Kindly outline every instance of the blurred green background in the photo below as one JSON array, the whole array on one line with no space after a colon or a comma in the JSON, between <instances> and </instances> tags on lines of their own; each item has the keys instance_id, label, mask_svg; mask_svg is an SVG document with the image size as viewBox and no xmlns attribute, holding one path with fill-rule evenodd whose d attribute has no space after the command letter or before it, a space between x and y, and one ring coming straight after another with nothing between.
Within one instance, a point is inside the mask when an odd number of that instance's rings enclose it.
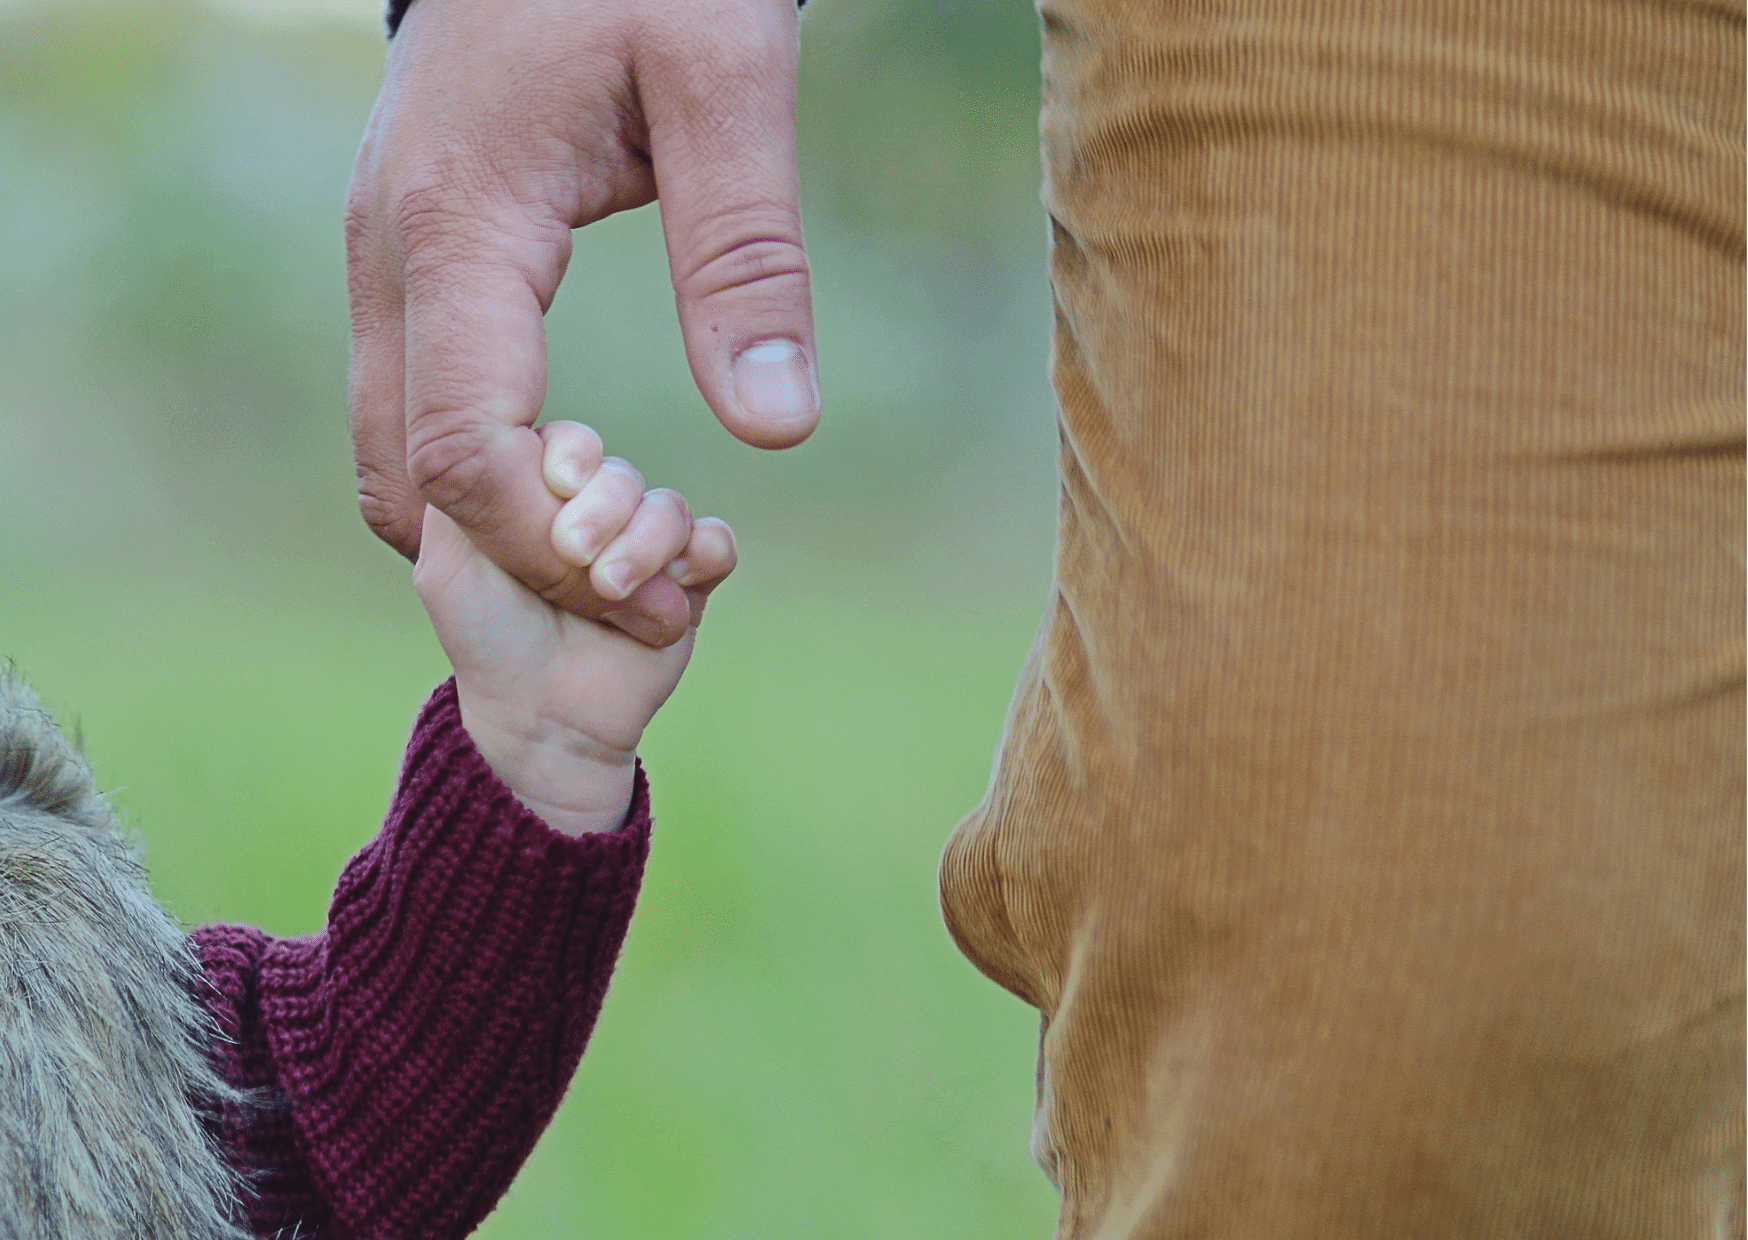
<instances>
[{"instance_id":1,"label":"blurred green background","mask_svg":"<svg viewBox=\"0 0 1748 1240\"><path fill-rule=\"evenodd\" d=\"M765 455L735 444L707 414L683 365L653 207L584 231L551 322L551 415L591 421L614 450L738 528L744 569L717 597L691 674L647 738L659 823L651 869L615 987L571 1098L510 1196L480 1234L490 1237L1007 1238L1050 1234L1055 1198L1027 1155L1035 1016L960 960L940 924L933 879L942 841L981 794L1008 696L1048 587L1055 496L1036 146L1036 17L1022 0L813 0L805 24L802 147L826 415L816 438L792 453ZM398 560L369 537L356 515L345 426L346 309L339 215L351 157L377 84L385 44L368 3L54 2L0 5L0 657L16 658L65 720L82 725L101 777L145 841L157 891L186 921L247 920L284 934L318 928L338 868L375 830L413 711L445 669Z\"/></svg>"}]
</instances>

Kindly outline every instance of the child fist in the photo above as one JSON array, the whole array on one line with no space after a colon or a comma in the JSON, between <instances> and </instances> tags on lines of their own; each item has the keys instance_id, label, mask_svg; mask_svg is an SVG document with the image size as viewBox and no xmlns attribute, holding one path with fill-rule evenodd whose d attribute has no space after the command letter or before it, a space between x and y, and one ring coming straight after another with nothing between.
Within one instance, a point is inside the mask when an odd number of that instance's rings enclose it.
<instances>
[{"instance_id":1,"label":"child fist","mask_svg":"<svg viewBox=\"0 0 1748 1240\"><path fill-rule=\"evenodd\" d=\"M604 458L598 434L579 423L557 422L540 429L546 485L565 502L554 521L550 538L561 559L588 569L596 592L609 599L624 599L661 574L687 597L692 625L677 643L655 650L617 628L577 617L547 602L494 565L453 522L428 506L414 583L455 674L463 722L480 753L519 798L555 828L571 834L618 829L630 804L637 746L645 727L676 686L692 651L707 596L736 566L736 547L729 526L714 517L694 520L684 499L670 489L644 491L641 474L620 458ZM635 617L613 622L634 629Z\"/></svg>"}]
</instances>

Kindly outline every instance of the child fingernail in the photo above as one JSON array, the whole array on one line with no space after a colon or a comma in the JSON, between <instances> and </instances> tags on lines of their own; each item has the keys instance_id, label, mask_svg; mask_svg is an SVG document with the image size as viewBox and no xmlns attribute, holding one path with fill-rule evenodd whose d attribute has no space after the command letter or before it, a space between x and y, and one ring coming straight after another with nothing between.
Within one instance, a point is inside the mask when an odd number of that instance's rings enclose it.
<instances>
[{"instance_id":1,"label":"child fingernail","mask_svg":"<svg viewBox=\"0 0 1748 1240\"><path fill-rule=\"evenodd\" d=\"M670 578L681 584L685 584L691 569L689 562L683 557L670 562L665 571Z\"/></svg>"},{"instance_id":2,"label":"child fingernail","mask_svg":"<svg viewBox=\"0 0 1748 1240\"><path fill-rule=\"evenodd\" d=\"M633 581L634 571L631 565L622 560L603 567L602 574L615 597L624 597L630 593Z\"/></svg>"},{"instance_id":3,"label":"child fingernail","mask_svg":"<svg viewBox=\"0 0 1748 1240\"><path fill-rule=\"evenodd\" d=\"M570 553L566 558L580 566L589 566L599 551L598 540L594 530L586 524L579 521L566 526L561 529L559 536Z\"/></svg>"},{"instance_id":4,"label":"child fingernail","mask_svg":"<svg viewBox=\"0 0 1748 1240\"><path fill-rule=\"evenodd\" d=\"M546 470L548 487L561 498L567 499L574 496L582 489L583 479L580 470L575 462L567 457L552 463Z\"/></svg>"}]
</instances>

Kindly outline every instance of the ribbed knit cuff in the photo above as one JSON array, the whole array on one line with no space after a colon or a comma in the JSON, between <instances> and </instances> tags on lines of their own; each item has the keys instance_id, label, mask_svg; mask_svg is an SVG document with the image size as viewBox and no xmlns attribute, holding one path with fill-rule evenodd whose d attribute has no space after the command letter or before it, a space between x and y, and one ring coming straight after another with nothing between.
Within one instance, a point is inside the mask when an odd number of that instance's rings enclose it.
<instances>
[{"instance_id":1,"label":"ribbed knit cuff","mask_svg":"<svg viewBox=\"0 0 1748 1240\"><path fill-rule=\"evenodd\" d=\"M640 766L628 823L617 833L568 837L539 820L491 771L464 730L452 680L434 692L418 719L394 803L381 835L348 864L337 887L324 937L273 942L261 960L260 1005L277 1083L292 1101L298 1147L337 1223L350 1237L464 1235L490 1210L509 1184L564 1094L592 1028L631 915L649 845L648 790Z\"/></svg>"}]
</instances>

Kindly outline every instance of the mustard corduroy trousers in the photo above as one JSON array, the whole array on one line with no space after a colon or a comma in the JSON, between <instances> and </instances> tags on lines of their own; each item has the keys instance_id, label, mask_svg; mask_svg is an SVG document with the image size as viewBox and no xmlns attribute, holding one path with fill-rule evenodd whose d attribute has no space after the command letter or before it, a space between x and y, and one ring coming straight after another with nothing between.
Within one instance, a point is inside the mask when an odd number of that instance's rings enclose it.
<instances>
[{"instance_id":1,"label":"mustard corduroy trousers","mask_svg":"<svg viewBox=\"0 0 1748 1240\"><path fill-rule=\"evenodd\" d=\"M1060 536L1054 593L1016 696L989 795L948 844L941 887L949 929L975 964L1043 1013L1033 1150L1062 1193L1062 1239L1705 1240L1742 1234L1744 891L1743 27L1741 5L1609 0L1043 0L1045 164L1061 438Z\"/></svg>"}]
</instances>

